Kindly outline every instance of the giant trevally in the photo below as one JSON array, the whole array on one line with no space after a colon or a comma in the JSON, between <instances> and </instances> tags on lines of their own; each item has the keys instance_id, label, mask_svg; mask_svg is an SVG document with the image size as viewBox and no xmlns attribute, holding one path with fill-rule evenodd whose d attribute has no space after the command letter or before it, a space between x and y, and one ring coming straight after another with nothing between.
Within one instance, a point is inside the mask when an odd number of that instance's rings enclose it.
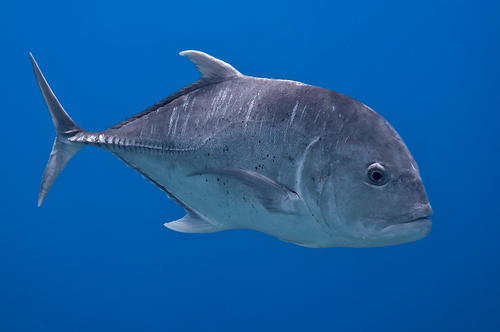
<instances>
[{"instance_id":1,"label":"giant trevally","mask_svg":"<svg viewBox=\"0 0 500 332\"><path fill-rule=\"evenodd\" d=\"M165 226L176 231L192 233L207 233L240 228L257 230L295 244L314 248L337 247L372 247L399 244L418 240L430 234L432 211L415 161L401 138L384 118L367 106L349 97L333 91L293 81L256 78L243 75L227 63L199 51L180 52L195 64L202 75L201 79L132 117L101 132L89 132L78 126L64 110L50 88L33 57L32 62L37 80L53 120L57 134L51 155L42 179L38 202L40 206L56 179L70 160L83 146L90 145L108 150L165 192L169 197L185 209L187 215L178 220L167 222Z\"/></svg>"}]
</instances>

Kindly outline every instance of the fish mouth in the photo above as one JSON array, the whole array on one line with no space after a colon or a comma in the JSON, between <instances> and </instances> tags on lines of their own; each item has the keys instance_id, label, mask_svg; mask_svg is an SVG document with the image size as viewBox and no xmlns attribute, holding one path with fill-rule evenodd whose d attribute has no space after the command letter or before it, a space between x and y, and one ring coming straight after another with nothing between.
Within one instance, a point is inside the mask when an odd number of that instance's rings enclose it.
<instances>
[{"instance_id":1,"label":"fish mouth","mask_svg":"<svg viewBox=\"0 0 500 332\"><path fill-rule=\"evenodd\" d=\"M417 217L413 219L405 221L402 221L395 224L393 225L400 224L407 224L421 221L422 220L430 220L430 216L426 216L424 217ZM390 227L389 225L388 227Z\"/></svg>"},{"instance_id":2,"label":"fish mouth","mask_svg":"<svg viewBox=\"0 0 500 332\"><path fill-rule=\"evenodd\" d=\"M389 231L391 230L398 231L396 230L405 231L403 230L409 231L412 229L418 230L421 229L429 228L429 233L432 226L432 222L430 218L433 214L432 208L429 203L424 204L419 204L417 209L416 209L411 213L400 217L399 220L386 221L384 227L382 227L381 232Z\"/></svg>"},{"instance_id":3,"label":"fish mouth","mask_svg":"<svg viewBox=\"0 0 500 332\"><path fill-rule=\"evenodd\" d=\"M432 221L429 217L433 214L425 216L413 218L413 219L403 221L394 223L385 227L381 231L381 233L388 233L386 232L395 233L404 233L412 231L423 232L429 234L432 227Z\"/></svg>"},{"instance_id":4,"label":"fish mouth","mask_svg":"<svg viewBox=\"0 0 500 332\"><path fill-rule=\"evenodd\" d=\"M373 219L377 217L371 216L373 222L370 227L367 227L371 237L376 246L384 246L400 244L416 241L421 239L429 235L432 229L432 222L430 218L433 214L430 204L426 203L427 204L419 204L411 211L394 218L390 218L377 222Z\"/></svg>"}]
</instances>

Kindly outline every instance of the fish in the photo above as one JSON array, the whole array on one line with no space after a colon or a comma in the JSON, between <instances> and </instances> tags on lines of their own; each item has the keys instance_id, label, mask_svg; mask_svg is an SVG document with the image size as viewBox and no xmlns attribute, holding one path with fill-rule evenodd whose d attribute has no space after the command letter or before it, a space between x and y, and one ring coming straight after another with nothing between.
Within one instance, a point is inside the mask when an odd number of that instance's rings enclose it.
<instances>
[{"instance_id":1,"label":"fish","mask_svg":"<svg viewBox=\"0 0 500 332\"><path fill-rule=\"evenodd\" d=\"M432 230L432 210L416 162L398 133L381 115L359 101L334 91L290 80L260 78L243 75L228 63L199 51L190 50L179 53L195 64L201 75L200 79L141 112L101 132L89 132L77 125L63 108L48 84L32 54L31 59L37 82L50 112L56 131L56 137L40 186L38 205L42 204L55 181L71 159L85 146L95 146L109 151L164 192L187 212L180 220L167 221L164 225L171 230L188 233L210 233L234 229L249 229L265 233L287 242L311 248L346 247L377 247L408 243L426 237Z\"/></svg>"}]
</instances>

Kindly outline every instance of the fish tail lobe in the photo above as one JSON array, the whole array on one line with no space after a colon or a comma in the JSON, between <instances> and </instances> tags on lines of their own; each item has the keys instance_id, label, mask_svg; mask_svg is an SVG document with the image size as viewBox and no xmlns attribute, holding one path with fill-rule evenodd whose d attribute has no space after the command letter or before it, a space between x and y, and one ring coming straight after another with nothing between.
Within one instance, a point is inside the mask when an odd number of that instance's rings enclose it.
<instances>
[{"instance_id":1,"label":"fish tail lobe","mask_svg":"<svg viewBox=\"0 0 500 332\"><path fill-rule=\"evenodd\" d=\"M86 144L78 142L72 142L68 139L76 134L86 132L74 122L61 105L48 84L32 54L30 52L32 66L39 86L51 115L56 131L56 137L50 157L42 178L38 199L38 207L42 204L48 193L59 175L69 162L80 150Z\"/></svg>"}]
</instances>

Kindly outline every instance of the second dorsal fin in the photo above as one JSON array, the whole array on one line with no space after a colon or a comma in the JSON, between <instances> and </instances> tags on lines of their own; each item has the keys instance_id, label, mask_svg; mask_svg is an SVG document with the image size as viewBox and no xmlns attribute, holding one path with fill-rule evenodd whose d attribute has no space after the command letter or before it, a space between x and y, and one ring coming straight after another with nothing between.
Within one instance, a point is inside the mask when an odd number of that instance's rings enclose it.
<instances>
[{"instance_id":1,"label":"second dorsal fin","mask_svg":"<svg viewBox=\"0 0 500 332\"><path fill-rule=\"evenodd\" d=\"M195 64L202 75L202 78L218 79L222 79L227 78L234 76L239 76L243 75L239 72L229 64L221 60L215 58L205 53L197 51L192 50L188 50L180 53L181 56L185 56Z\"/></svg>"}]
</instances>

